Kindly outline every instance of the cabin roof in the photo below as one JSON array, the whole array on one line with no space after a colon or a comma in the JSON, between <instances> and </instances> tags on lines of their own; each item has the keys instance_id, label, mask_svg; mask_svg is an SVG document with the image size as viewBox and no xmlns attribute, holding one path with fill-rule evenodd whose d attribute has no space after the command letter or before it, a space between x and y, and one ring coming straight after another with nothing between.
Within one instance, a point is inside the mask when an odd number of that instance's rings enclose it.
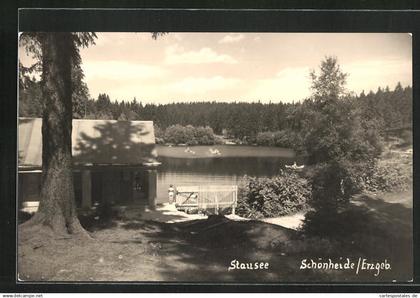
<instances>
[{"instance_id":1,"label":"cabin roof","mask_svg":"<svg viewBox=\"0 0 420 298\"><path fill-rule=\"evenodd\" d=\"M157 154L155 146L155 138L153 125L153 121L132 121L98 120L74 119L72 123L72 145L73 163L76 165L136 165L147 164L156 162ZM42 167L42 118L19 118L18 127L19 168L32 167Z\"/></svg>"}]
</instances>

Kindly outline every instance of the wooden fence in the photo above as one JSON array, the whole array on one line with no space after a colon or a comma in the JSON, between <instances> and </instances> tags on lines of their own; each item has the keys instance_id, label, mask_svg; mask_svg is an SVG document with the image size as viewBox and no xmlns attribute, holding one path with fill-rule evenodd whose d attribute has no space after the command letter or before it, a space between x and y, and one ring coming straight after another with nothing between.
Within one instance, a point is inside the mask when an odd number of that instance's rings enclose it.
<instances>
[{"instance_id":1,"label":"wooden fence","mask_svg":"<svg viewBox=\"0 0 420 298\"><path fill-rule=\"evenodd\" d=\"M176 195L175 204L178 209L196 208L205 210L210 209L214 209L215 213L218 214L219 209L228 208L232 208L232 214L235 214L235 210L237 203L237 194L238 192L237 185L205 185L201 186L178 186L176 189Z\"/></svg>"}]
</instances>

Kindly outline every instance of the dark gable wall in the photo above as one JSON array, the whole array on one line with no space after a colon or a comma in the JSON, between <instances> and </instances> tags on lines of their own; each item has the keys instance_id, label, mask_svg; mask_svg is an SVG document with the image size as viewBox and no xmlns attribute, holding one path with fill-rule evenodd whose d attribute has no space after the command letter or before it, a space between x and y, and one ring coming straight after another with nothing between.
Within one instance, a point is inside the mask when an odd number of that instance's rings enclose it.
<instances>
[{"instance_id":1,"label":"dark gable wall","mask_svg":"<svg viewBox=\"0 0 420 298\"><path fill-rule=\"evenodd\" d=\"M140 203L142 202L147 203L147 197L149 188L148 183L148 175L146 170L140 169L126 168L107 166L108 167L99 168L92 170L91 174L92 184L92 203L96 202L103 203L107 201L110 203L121 204L129 203L134 201ZM18 179L19 183L18 192L18 197L19 209L24 201L40 201L41 179L41 173L19 173ZM80 169L74 172L74 183L76 204L80 207L82 200L82 175ZM138 174L138 179L139 187L137 191L133 190L136 173Z\"/></svg>"}]
</instances>

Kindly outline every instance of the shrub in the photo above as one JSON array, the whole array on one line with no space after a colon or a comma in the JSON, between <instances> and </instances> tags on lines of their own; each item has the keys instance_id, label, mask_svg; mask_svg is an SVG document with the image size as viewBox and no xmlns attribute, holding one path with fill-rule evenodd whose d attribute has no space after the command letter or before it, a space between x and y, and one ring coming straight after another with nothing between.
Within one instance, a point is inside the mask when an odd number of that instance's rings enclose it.
<instances>
[{"instance_id":1,"label":"shrub","mask_svg":"<svg viewBox=\"0 0 420 298\"><path fill-rule=\"evenodd\" d=\"M165 142L163 138L155 137L155 140L156 144L164 144Z\"/></svg>"},{"instance_id":2,"label":"shrub","mask_svg":"<svg viewBox=\"0 0 420 298\"><path fill-rule=\"evenodd\" d=\"M368 191L375 192L381 191L382 192L403 191L408 190L412 183L412 163L407 164L400 160L390 160L385 160L379 161L374 164L366 169L362 176L364 189Z\"/></svg>"},{"instance_id":3,"label":"shrub","mask_svg":"<svg viewBox=\"0 0 420 298\"><path fill-rule=\"evenodd\" d=\"M274 133L274 142L275 146L281 147L285 147L289 148L290 147L295 147L293 146L294 142L294 137L295 137L291 131L287 131L283 130L284 131L278 131Z\"/></svg>"},{"instance_id":4,"label":"shrub","mask_svg":"<svg viewBox=\"0 0 420 298\"><path fill-rule=\"evenodd\" d=\"M328 163L318 164L305 173L311 183L312 189L312 195L311 200L309 203L314 209L326 209L330 212L346 205L349 201L351 196L363 190L364 186L360 174L365 165L360 163L353 163L346 160L341 160Z\"/></svg>"},{"instance_id":5,"label":"shrub","mask_svg":"<svg viewBox=\"0 0 420 298\"><path fill-rule=\"evenodd\" d=\"M376 192L385 192L404 191L410 188L412 183L412 164L411 160L404 160L400 155L394 156L393 154L392 158L384 159L374 159L370 161L356 163L343 160L326 164L320 164L307 171L306 174L311 182L313 189L313 202L318 198L325 200L329 199L333 200L337 199L342 202L347 202L352 195L365 191ZM344 194L343 195L341 187L343 187ZM344 182L340 185L342 179Z\"/></svg>"},{"instance_id":6,"label":"shrub","mask_svg":"<svg viewBox=\"0 0 420 298\"><path fill-rule=\"evenodd\" d=\"M290 148L295 150L298 152L302 152L301 148L303 144L302 137L298 132L288 129L287 130L283 130L272 132L271 131L263 132L258 133L254 142L258 145L265 146L273 146L286 148Z\"/></svg>"},{"instance_id":7,"label":"shrub","mask_svg":"<svg viewBox=\"0 0 420 298\"><path fill-rule=\"evenodd\" d=\"M259 133L258 133L256 138L256 142L258 145L267 146L274 146L275 142L274 141L274 133L272 132L261 132Z\"/></svg>"},{"instance_id":8,"label":"shrub","mask_svg":"<svg viewBox=\"0 0 420 298\"><path fill-rule=\"evenodd\" d=\"M246 145L250 145L257 144L257 137L255 136L244 136L241 141L242 144Z\"/></svg>"},{"instance_id":9,"label":"shrub","mask_svg":"<svg viewBox=\"0 0 420 298\"><path fill-rule=\"evenodd\" d=\"M175 144L179 144L183 143L185 144L188 139L185 127L184 127L180 125L174 125L166 128L163 137L165 141L166 142Z\"/></svg>"},{"instance_id":10,"label":"shrub","mask_svg":"<svg viewBox=\"0 0 420 298\"><path fill-rule=\"evenodd\" d=\"M163 144L165 142L164 139L164 132L159 126L155 125L154 124L155 141L158 144Z\"/></svg>"},{"instance_id":11,"label":"shrub","mask_svg":"<svg viewBox=\"0 0 420 298\"><path fill-rule=\"evenodd\" d=\"M237 210L239 215L252 218L271 217L286 215L295 213L306 208L311 195L310 186L307 180L296 175L298 174L282 172L279 176L272 178L249 178L245 177L243 182L239 189L238 204Z\"/></svg>"},{"instance_id":12,"label":"shrub","mask_svg":"<svg viewBox=\"0 0 420 298\"><path fill-rule=\"evenodd\" d=\"M196 127L198 128L193 128L193 137L196 142L201 145L211 145L215 144L215 136L213 131L212 128L208 127Z\"/></svg>"},{"instance_id":13,"label":"shrub","mask_svg":"<svg viewBox=\"0 0 420 298\"><path fill-rule=\"evenodd\" d=\"M213 145L221 142L215 137L213 130L209 127L194 127L190 125L182 126L177 124L167 127L164 132L159 132L159 137L156 138L159 142L163 141L167 143L178 144L186 144L191 146L198 145Z\"/></svg>"},{"instance_id":14,"label":"shrub","mask_svg":"<svg viewBox=\"0 0 420 298\"><path fill-rule=\"evenodd\" d=\"M305 215L305 219L301 227L301 231L305 236L310 237L316 236L317 237L330 237L336 239L343 238L347 238L351 235L357 232L363 231L365 225L367 221L366 215L359 210L355 211L351 210L349 211L339 212L336 210L323 208L323 209L312 210Z\"/></svg>"},{"instance_id":15,"label":"shrub","mask_svg":"<svg viewBox=\"0 0 420 298\"><path fill-rule=\"evenodd\" d=\"M347 236L353 239L358 239L357 234L363 234L372 219L368 209L356 208L348 203L351 196L364 190L375 191L399 191L409 187L412 178L411 166L395 160L375 160L369 163L353 163L342 161L329 164L319 165L315 167L308 173L312 187L312 198L310 204L314 209L307 213L302 228L303 235L311 237L313 236L338 238Z\"/></svg>"}]
</instances>

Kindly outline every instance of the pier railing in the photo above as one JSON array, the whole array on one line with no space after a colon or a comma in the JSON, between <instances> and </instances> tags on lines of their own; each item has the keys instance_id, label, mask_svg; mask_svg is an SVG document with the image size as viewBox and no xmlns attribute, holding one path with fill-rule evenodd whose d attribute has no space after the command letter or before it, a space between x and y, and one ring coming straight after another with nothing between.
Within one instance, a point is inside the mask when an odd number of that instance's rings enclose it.
<instances>
[{"instance_id":1,"label":"pier railing","mask_svg":"<svg viewBox=\"0 0 420 298\"><path fill-rule=\"evenodd\" d=\"M237 198L238 190L237 185L204 185L200 186L178 186L176 189L176 198L175 203L177 208L180 209L196 208L205 210L209 209L213 209L217 215L220 209L231 208L233 214L235 214L235 210L237 203Z\"/></svg>"}]
</instances>

